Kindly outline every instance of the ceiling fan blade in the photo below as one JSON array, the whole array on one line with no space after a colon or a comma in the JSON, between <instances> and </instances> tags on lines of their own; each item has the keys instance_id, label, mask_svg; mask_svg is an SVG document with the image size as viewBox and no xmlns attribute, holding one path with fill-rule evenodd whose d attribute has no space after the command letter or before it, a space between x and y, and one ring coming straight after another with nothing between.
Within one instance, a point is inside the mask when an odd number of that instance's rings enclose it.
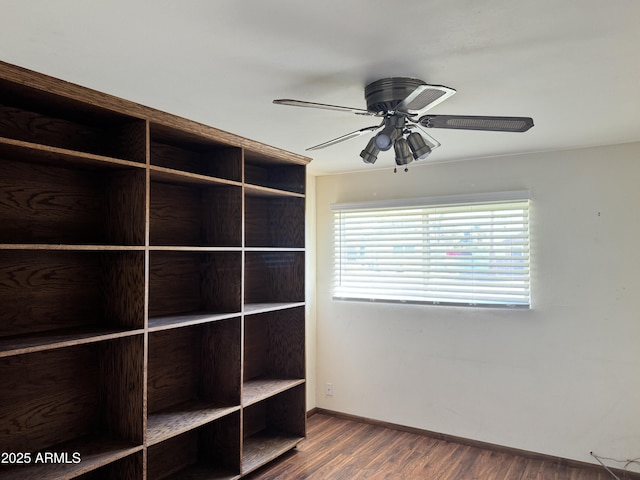
<instances>
[{"instance_id":1,"label":"ceiling fan blade","mask_svg":"<svg viewBox=\"0 0 640 480\"><path fill-rule=\"evenodd\" d=\"M411 115L420 115L455 94L457 90L443 86L423 84L419 86L395 107L395 110L403 113L407 113Z\"/></svg>"},{"instance_id":2,"label":"ceiling fan blade","mask_svg":"<svg viewBox=\"0 0 640 480\"><path fill-rule=\"evenodd\" d=\"M377 126L373 126L364 128L350 133L336 138L332 140L310 147L306 149L307 151L312 150L316 150L331 146L338 143L351 139L370 132L377 130L383 126L378 124Z\"/></svg>"},{"instance_id":3,"label":"ceiling fan blade","mask_svg":"<svg viewBox=\"0 0 640 480\"><path fill-rule=\"evenodd\" d=\"M459 115L427 115L420 118L419 124L428 128L441 128L471 130L510 132L524 132L531 128L534 124L532 118L528 117L477 116Z\"/></svg>"},{"instance_id":4,"label":"ceiling fan blade","mask_svg":"<svg viewBox=\"0 0 640 480\"><path fill-rule=\"evenodd\" d=\"M290 99L277 99L272 102L275 104L302 107L324 109L349 112L361 115L377 116L379 114L375 112L369 112L368 110L356 108L332 105L298 100Z\"/></svg>"}]
</instances>

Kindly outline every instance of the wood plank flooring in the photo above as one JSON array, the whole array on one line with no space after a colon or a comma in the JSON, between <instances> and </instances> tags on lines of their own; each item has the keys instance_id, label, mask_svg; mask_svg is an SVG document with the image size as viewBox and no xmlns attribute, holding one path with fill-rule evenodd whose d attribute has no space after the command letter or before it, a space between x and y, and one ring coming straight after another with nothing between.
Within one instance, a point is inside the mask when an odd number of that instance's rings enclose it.
<instances>
[{"instance_id":1,"label":"wood plank flooring","mask_svg":"<svg viewBox=\"0 0 640 480\"><path fill-rule=\"evenodd\" d=\"M600 467L582 468L554 463L435 439L424 436L318 413L308 419L306 439L294 450L249 476L248 480L354 480L358 479L375 480L432 480L502 480L613 480L612 476ZM621 479L633 477L620 474Z\"/></svg>"}]
</instances>

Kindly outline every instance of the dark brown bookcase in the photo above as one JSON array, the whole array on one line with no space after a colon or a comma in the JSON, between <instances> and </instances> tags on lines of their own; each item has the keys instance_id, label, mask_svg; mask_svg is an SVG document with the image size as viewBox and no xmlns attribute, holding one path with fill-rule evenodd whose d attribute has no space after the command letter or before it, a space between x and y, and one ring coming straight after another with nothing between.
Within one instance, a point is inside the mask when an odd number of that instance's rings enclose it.
<instances>
[{"instance_id":1,"label":"dark brown bookcase","mask_svg":"<svg viewBox=\"0 0 640 480\"><path fill-rule=\"evenodd\" d=\"M14 66L0 62L0 426L0 452L55 452L80 455L80 462L1 466L0 479L82 479L86 480L237 479L292 448L305 436L305 169L308 159L210 127Z\"/></svg>"}]
</instances>

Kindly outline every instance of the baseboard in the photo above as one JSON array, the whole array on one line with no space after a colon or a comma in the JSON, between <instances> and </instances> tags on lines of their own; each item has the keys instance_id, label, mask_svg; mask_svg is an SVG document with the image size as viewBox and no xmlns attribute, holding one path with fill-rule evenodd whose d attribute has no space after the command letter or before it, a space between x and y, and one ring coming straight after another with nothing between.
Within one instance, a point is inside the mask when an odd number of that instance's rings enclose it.
<instances>
[{"instance_id":1,"label":"baseboard","mask_svg":"<svg viewBox=\"0 0 640 480\"><path fill-rule=\"evenodd\" d=\"M387 422L349 414L339 412L315 407L307 413L308 418L314 414L322 414L344 419L378 426L391 429L420 435L436 439L508 454L515 455L535 460L540 460L555 463L559 465L570 467L595 469L606 472L601 465L544 454L490 443L442 433ZM620 480L640 480L640 473L609 467L610 470L620 477Z\"/></svg>"}]
</instances>

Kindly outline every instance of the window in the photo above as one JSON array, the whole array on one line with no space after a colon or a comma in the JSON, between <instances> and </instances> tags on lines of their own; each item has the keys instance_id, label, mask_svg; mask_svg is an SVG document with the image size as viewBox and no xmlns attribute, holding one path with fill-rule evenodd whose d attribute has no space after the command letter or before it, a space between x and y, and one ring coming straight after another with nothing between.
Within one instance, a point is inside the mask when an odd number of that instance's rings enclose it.
<instances>
[{"instance_id":1,"label":"window","mask_svg":"<svg viewBox=\"0 0 640 480\"><path fill-rule=\"evenodd\" d=\"M503 306L528 307L530 303L529 274L529 201L527 192L503 192L505 193L467 197L436 197L404 201L333 205L334 218L334 299L478 306Z\"/></svg>"}]
</instances>

